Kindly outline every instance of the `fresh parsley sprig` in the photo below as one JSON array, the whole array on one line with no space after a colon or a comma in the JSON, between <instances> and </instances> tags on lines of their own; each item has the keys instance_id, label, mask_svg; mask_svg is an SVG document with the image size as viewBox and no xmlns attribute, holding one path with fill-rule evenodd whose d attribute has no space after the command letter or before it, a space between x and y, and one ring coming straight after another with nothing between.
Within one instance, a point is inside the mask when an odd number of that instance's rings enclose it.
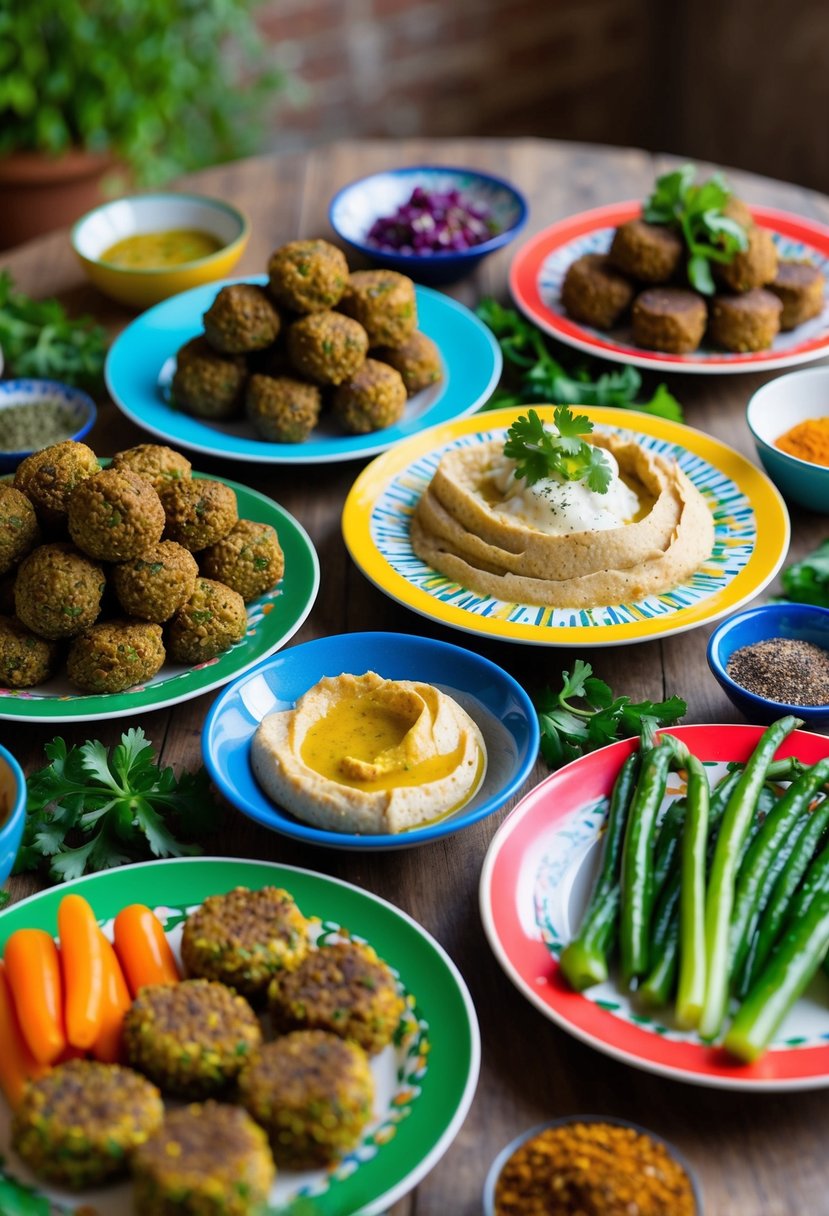
<instances>
[{"instance_id":1,"label":"fresh parsley sprig","mask_svg":"<svg viewBox=\"0 0 829 1216\"><path fill-rule=\"evenodd\" d=\"M788 566L783 570L781 579L785 596L792 601L829 607L829 539L825 539L818 548L799 561Z\"/></svg>"},{"instance_id":2,"label":"fresh parsley sprig","mask_svg":"<svg viewBox=\"0 0 829 1216\"><path fill-rule=\"evenodd\" d=\"M15 288L10 274L4 270L0 275L0 346L4 357L6 372L21 377L49 378L92 389L100 388L107 346L105 330L87 318L70 319L58 299L35 300Z\"/></svg>"},{"instance_id":3,"label":"fresh parsley sprig","mask_svg":"<svg viewBox=\"0 0 829 1216\"><path fill-rule=\"evenodd\" d=\"M503 382L483 408L487 410L507 406L519 406L538 403L611 406L634 409L676 421L682 421L682 407L664 385L660 384L650 399L637 402L642 383L641 376L634 367L626 366L622 370L604 373L593 379L584 366L571 373L549 353L543 333L514 310L504 307L492 298L484 298L476 308L476 314L490 329L498 341L504 358L505 370Z\"/></svg>"},{"instance_id":4,"label":"fresh parsley sprig","mask_svg":"<svg viewBox=\"0 0 829 1216\"><path fill-rule=\"evenodd\" d=\"M704 295L714 294L715 288L710 262L730 263L737 252L747 248L748 242L746 231L738 222L722 213L732 193L722 175L717 172L701 184L696 184L696 166L686 163L681 168L658 177L653 192L644 204L643 218L650 223L678 226L688 249L687 273L691 285Z\"/></svg>"},{"instance_id":5,"label":"fresh parsley sprig","mask_svg":"<svg viewBox=\"0 0 829 1216\"><path fill-rule=\"evenodd\" d=\"M582 755L619 739L650 732L657 727L676 723L687 711L687 704L678 695L657 703L646 701L634 703L626 696L615 697L607 684L594 676L591 664L578 659L574 663L572 672L562 671L562 687L557 693L547 686L534 700L541 733L541 754L550 768L557 768Z\"/></svg>"},{"instance_id":6,"label":"fresh parsley sprig","mask_svg":"<svg viewBox=\"0 0 829 1216\"><path fill-rule=\"evenodd\" d=\"M592 433L594 424L585 416L573 414L568 407L561 405L554 410L554 421L558 434L547 429L536 412L531 409L526 416L521 416L509 427L503 449L504 455L516 461L515 478L522 478L530 485L544 478L556 475L565 481L584 481L590 490L599 493L606 493L612 478L612 470L605 454L601 449L586 442L581 436Z\"/></svg>"},{"instance_id":7,"label":"fresh parsley sprig","mask_svg":"<svg viewBox=\"0 0 829 1216\"><path fill-rule=\"evenodd\" d=\"M214 830L218 814L204 769L175 776L171 768L159 769L153 749L140 728L130 728L111 752L97 740L69 748L60 736L43 749L50 763L28 778L27 815L22 845L15 864L15 872L37 869L47 861L50 875L57 881L71 880L91 871L101 870L147 858L191 855L202 851L197 844L181 842L174 833L179 833L191 842L196 835Z\"/></svg>"}]
</instances>

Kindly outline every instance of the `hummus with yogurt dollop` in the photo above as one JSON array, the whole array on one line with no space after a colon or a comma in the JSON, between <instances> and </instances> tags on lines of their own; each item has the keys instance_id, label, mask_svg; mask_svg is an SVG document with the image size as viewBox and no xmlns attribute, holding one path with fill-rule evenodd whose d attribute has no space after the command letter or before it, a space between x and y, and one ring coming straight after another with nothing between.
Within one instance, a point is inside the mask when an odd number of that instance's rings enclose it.
<instances>
[{"instance_id":1,"label":"hummus with yogurt dollop","mask_svg":"<svg viewBox=\"0 0 829 1216\"><path fill-rule=\"evenodd\" d=\"M670 589L686 580L710 555L714 540L713 521L705 500L674 461L663 459L622 434L591 434L591 445L601 449L611 474L605 493L589 489L585 481L564 479L554 473L530 483L516 475L516 462L504 455L504 442L497 438L449 450L444 456L416 508L411 525L411 544L417 556L441 573L473 591L505 601L555 607L589 607L625 603Z\"/></svg>"},{"instance_id":2,"label":"hummus with yogurt dollop","mask_svg":"<svg viewBox=\"0 0 829 1216\"><path fill-rule=\"evenodd\" d=\"M298 699L295 708L265 716L253 737L251 763L257 780L273 801L305 822L322 829L362 834L400 833L458 809L472 798L482 782L486 764L486 746L477 724L455 700L430 684L401 680L387 680L372 671L359 676L347 674L322 679Z\"/></svg>"}]
</instances>

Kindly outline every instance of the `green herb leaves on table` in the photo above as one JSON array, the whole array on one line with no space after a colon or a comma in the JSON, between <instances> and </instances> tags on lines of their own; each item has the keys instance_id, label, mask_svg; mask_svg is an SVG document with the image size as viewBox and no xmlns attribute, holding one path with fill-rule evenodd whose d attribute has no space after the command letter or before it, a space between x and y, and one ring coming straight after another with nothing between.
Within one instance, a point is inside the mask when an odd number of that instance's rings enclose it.
<instances>
[{"instance_id":1,"label":"green herb leaves on table","mask_svg":"<svg viewBox=\"0 0 829 1216\"><path fill-rule=\"evenodd\" d=\"M817 549L798 562L792 564L783 570L781 579L785 596L791 601L829 607L829 538L826 538Z\"/></svg>"},{"instance_id":2,"label":"green herb leaves on table","mask_svg":"<svg viewBox=\"0 0 829 1216\"><path fill-rule=\"evenodd\" d=\"M502 407L541 403L630 408L676 421L682 421L682 407L664 385L660 385L649 400L636 401L642 382L639 372L632 366L604 373L594 380L583 366L571 374L551 355L542 332L514 310L504 307L492 298L484 298L475 310L477 315L488 327L499 342L505 364L505 377L485 406L486 410Z\"/></svg>"},{"instance_id":3,"label":"green herb leaves on table","mask_svg":"<svg viewBox=\"0 0 829 1216\"><path fill-rule=\"evenodd\" d=\"M546 428L534 410L529 410L527 416L521 416L509 427L503 449L504 455L516 461L515 478L522 478L530 485L555 474L563 481L584 481L589 489L597 493L606 493L612 477L611 467L603 451L585 441L581 436L593 432L593 424L586 416L573 414L567 406L558 406L554 413L554 422L558 435Z\"/></svg>"},{"instance_id":4,"label":"green herb leaves on table","mask_svg":"<svg viewBox=\"0 0 829 1216\"><path fill-rule=\"evenodd\" d=\"M27 816L22 844L15 866L15 872L37 869L45 862L54 881L68 881L87 873L153 857L185 856L201 852L193 837L214 831L218 816L205 770L183 773L177 779L171 768L159 769L153 749L140 728L130 728L111 752L99 740L68 748L63 738L56 738L44 748L49 764L28 778Z\"/></svg>"},{"instance_id":5,"label":"green herb leaves on table","mask_svg":"<svg viewBox=\"0 0 829 1216\"><path fill-rule=\"evenodd\" d=\"M3 271L0 275L0 349L3 353L5 373L21 377L46 378L93 389L100 388L107 347L105 330L87 318L70 319L60 302L54 299L38 301L15 289L10 273Z\"/></svg>"},{"instance_id":6,"label":"green herb leaves on table","mask_svg":"<svg viewBox=\"0 0 829 1216\"><path fill-rule=\"evenodd\" d=\"M710 262L730 263L736 253L747 248L748 240L745 230L738 222L722 212L732 194L721 174L716 173L700 184L695 184L696 166L687 164L658 178L653 192L644 204L643 218L650 223L678 226L688 250L687 272L690 284L704 295L714 295L715 287Z\"/></svg>"},{"instance_id":7,"label":"green herb leaves on table","mask_svg":"<svg viewBox=\"0 0 829 1216\"><path fill-rule=\"evenodd\" d=\"M615 697L607 683L593 676L591 664L578 659L574 663L572 672L562 671L562 686L556 693L548 686L534 700L541 732L541 754L550 768L557 768L582 755L617 740L651 732L655 727L676 724L687 711L686 701L675 695L662 702L645 701L634 704L627 696Z\"/></svg>"}]
</instances>

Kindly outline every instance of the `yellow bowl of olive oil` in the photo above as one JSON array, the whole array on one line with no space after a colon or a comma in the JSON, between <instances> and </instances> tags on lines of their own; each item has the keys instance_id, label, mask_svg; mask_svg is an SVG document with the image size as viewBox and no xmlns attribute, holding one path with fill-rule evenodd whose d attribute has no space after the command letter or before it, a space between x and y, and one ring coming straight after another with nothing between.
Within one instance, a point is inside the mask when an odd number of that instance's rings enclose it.
<instances>
[{"instance_id":1,"label":"yellow bowl of olive oil","mask_svg":"<svg viewBox=\"0 0 829 1216\"><path fill-rule=\"evenodd\" d=\"M228 276L242 255L249 238L249 221L238 209L218 199L196 195L167 193L131 196L106 203L89 212L74 225L71 234L72 247L90 279L102 293L130 307L142 309L178 293Z\"/></svg>"}]
</instances>

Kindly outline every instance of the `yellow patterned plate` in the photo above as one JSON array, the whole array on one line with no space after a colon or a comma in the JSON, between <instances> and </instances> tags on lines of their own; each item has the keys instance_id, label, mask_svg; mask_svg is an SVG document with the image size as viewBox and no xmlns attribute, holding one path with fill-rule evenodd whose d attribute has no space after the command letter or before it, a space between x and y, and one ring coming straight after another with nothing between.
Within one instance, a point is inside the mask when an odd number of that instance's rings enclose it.
<instances>
[{"instance_id":1,"label":"yellow patterned plate","mask_svg":"<svg viewBox=\"0 0 829 1216\"><path fill-rule=\"evenodd\" d=\"M774 578L787 553L790 531L787 510L780 495L767 476L731 447L690 427L637 412L597 407L578 407L600 428L632 437L644 447L676 461L707 500L716 526L713 553L686 584L636 602L583 609L542 607L505 602L477 594L436 572L412 552L408 526L415 506L445 451L501 435L525 409L500 409L437 426L393 447L368 465L354 483L345 504L342 521L344 539L355 564L384 593L414 611L440 624L492 638L544 646L611 646L663 637L714 621L750 601ZM535 406L543 420L553 422L553 406Z\"/></svg>"}]
</instances>

